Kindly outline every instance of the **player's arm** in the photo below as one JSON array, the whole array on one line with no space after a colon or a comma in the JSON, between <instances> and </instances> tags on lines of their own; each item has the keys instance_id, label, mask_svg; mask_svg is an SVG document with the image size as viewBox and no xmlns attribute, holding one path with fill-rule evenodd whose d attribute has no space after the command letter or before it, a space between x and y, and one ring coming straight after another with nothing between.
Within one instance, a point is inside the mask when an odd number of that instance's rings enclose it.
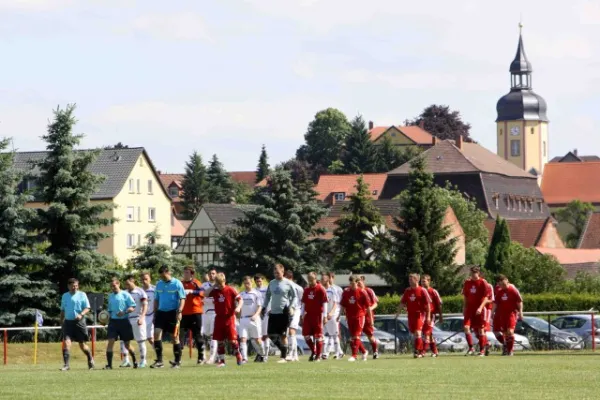
<instances>
[{"instance_id":1,"label":"player's arm","mask_svg":"<svg viewBox=\"0 0 600 400\"><path fill-rule=\"evenodd\" d=\"M236 305L235 312L236 314L240 314L243 304L243 302L240 295L236 293L235 299Z\"/></svg>"},{"instance_id":2,"label":"player's arm","mask_svg":"<svg viewBox=\"0 0 600 400\"><path fill-rule=\"evenodd\" d=\"M294 307L298 306L299 301L297 298L296 291L292 285L290 285L289 298L290 306L289 310L291 316L295 312Z\"/></svg>"},{"instance_id":3,"label":"player's arm","mask_svg":"<svg viewBox=\"0 0 600 400\"><path fill-rule=\"evenodd\" d=\"M268 306L271 299L271 294L270 285L271 287L270 283L267 287L267 290L264 298L263 307L266 311L268 308Z\"/></svg>"},{"instance_id":4,"label":"player's arm","mask_svg":"<svg viewBox=\"0 0 600 400\"><path fill-rule=\"evenodd\" d=\"M64 298L61 298L60 318L61 325L63 324L65 317L65 311L66 307L65 303Z\"/></svg>"},{"instance_id":5,"label":"player's arm","mask_svg":"<svg viewBox=\"0 0 600 400\"><path fill-rule=\"evenodd\" d=\"M405 292L401 298L400 302L398 305L395 318L396 317L397 319L400 313L401 314L405 307L406 303L406 294Z\"/></svg>"},{"instance_id":6,"label":"player's arm","mask_svg":"<svg viewBox=\"0 0 600 400\"><path fill-rule=\"evenodd\" d=\"M89 300L86 295L86 299L85 303L84 308L81 313L76 316L76 320L78 321L84 318L86 314L87 314L90 312L91 308L89 301Z\"/></svg>"},{"instance_id":7,"label":"player's arm","mask_svg":"<svg viewBox=\"0 0 600 400\"><path fill-rule=\"evenodd\" d=\"M155 291L154 307L153 309L154 313L158 310L159 304L159 297Z\"/></svg>"},{"instance_id":8,"label":"player's arm","mask_svg":"<svg viewBox=\"0 0 600 400\"><path fill-rule=\"evenodd\" d=\"M518 308L518 316L519 320L522 320L523 318L523 303L524 302L520 301L517 306Z\"/></svg>"},{"instance_id":9,"label":"player's arm","mask_svg":"<svg viewBox=\"0 0 600 400\"><path fill-rule=\"evenodd\" d=\"M436 306L439 311L438 316L440 323L443 322L443 302L438 292L434 288L435 292L435 297L434 301L436 302Z\"/></svg>"},{"instance_id":10,"label":"player's arm","mask_svg":"<svg viewBox=\"0 0 600 400\"><path fill-rule=\"evenodd\" d=\"M139 319L142 320L144 319L148 310L148 300L146 296L145 298L141 298L141 308L140 312Z\"/></svg>"},{"instance_id":11,"label":"player's arm","mask_svg":"<svg viewBox=\"0 0 600 400\"><path fill-rule=\"evenodd\" d=\"M177 310L177 318L180 322L182 315L183 309L185 304L186 296L183 285L180 281L178 287L179 302L179 306Z\"/></svg>"}]
</instances>

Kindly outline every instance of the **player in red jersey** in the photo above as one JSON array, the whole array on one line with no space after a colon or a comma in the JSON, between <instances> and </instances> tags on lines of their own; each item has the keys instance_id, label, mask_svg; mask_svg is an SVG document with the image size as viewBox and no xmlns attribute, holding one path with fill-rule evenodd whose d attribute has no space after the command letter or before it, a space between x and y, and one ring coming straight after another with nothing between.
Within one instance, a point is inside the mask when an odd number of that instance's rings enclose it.
<instances>
[{"instance_id":1,"label":"player in red jersey","mask_svg":"<svg viewBox=\"0 0 600 400\"><path fill-rule=\"evenodd\" d=\"M430 323L425 322L423 327L424 347L422 354L424 355L429 347L432 353L432 357L438 357L438 351L436 343L433 337L433 328L436 322L436 313L440 322L443 322L442 300L437 290L431 287L431 279L430 275L423 275L421 278L421 285L427 292L431 300L430 306L431 318Z\"/></svg>"},{"instance_id":2,"label":"player in red jersey","mask_svg":"<svg viewBox=\"0 0 600 400\"><path fill-rule=\"evenodd\" d=\"M368 353L361 341L360 337L364 327L366 313L370 306L369 299L367 293L358 287L360 278L356 276L350 276L349 280L350 286L343 292L340 306L344 309L348 325L351 341L352 356L348 361L352 362L356 361L358 351L362 352L362 360L367 361Z\"/></svg>"},{"instance_id":3,"label":"player in red jersey","mask_svg":"<svg viewBox=\"0 0 600 400\"><path fill-rule=\"evenodd\" d=\"M235 315L240 313L243 304L240 296L234 288L226 284L226 279L224 273L218 273L215 282L214 286L206 291L205 296L211 296L214 301L215 317L213 335L212 339L218 342L218 355L219 361L217 367L225 367L225 341L229 341L234 351L238 365L242 365L242 357L240 353L237 338Z\"/></svg>"},{"instance_id":4,"label":"player in red jersey","mask_svg":"<svg viewBox=\"0 0 600 400\"><path fill-rule=\"evenodd\" d=\"M492 321L491 317L493 308L494 296L495 289L488 281L488 289L491 294L490 300L486 305L484 311L485 330L486 334L486 341L487 339L487 332L491 332ZM485 356L489 356L489 350L490 346L488 341L485 347ZM484 279L486 278L483 275L480 276Z\"/></svg>"},{"instance_id":5,"label":"player in red jersey","mask_svg":"<svg viewBox=\"0 0 600 400\"><path fill-rule=\"evenodd\" d=\"M398 308L397 316L406 307L408 320L409 330L414 335L414 358L423 358L423 344L422 333L424 324L431 324L431 300L426 289L419 285L420 275L415 273L409 274L409 287L405 290Z\"/></svg>"},{"instance_id":6,"label":"player in red jersey","mask_svg":"<svg viewBox=\"0 0 600 400\"><path fill-rule=\"evenodd\" d=\"M307 277L309 285L304 289L302 300L301 319L302 331L306 341L311 350L311 355L308 361L321 361L321 356L323 349L323 326L327 319L327 304L328 300L326 291L317 280L317 276L315 272L310 272Z\"/></svg>"},{"instance_id":7,"label":"player in red jersey","mask_svg":"<svg viewBox=\"0 0 600 400\"><path fill-rule=\"evenodd\" d=\"M513 356L514 340L514 332L517 320L523 318L523 300L518 290L514 285L510 284L508 278L503 275L499 275L497 279L497 285L495 291L495 297L492 314L493 314L493 321L494 331L503 333L504 337L503 355Z\"/></svg>"},{"instance_id":8,"label":"player in red jersey","mask_svg":"<svg viewBox=\"0 0 600 400\"><path fill-rule=\"evenodd\" d=\"M358 286L359 288L365 290L368 296L371 305L367 311L365 318L365 325L363 331L367 337L372 347L373 353L373 359L378 359L378 344L377 340L374 335L374 322L375 310L378 304L378 299L376 295L372 289L366 286L365 276L361 274Z\"/></svg>"},{"instance_id":9,"label":"player in red jersey","mask_svg":"<svg viewBox=\"0 0 600 400\"><path fill-rule=\"evenodd\" d=\"M476 266L470 268L470 278L465 281L462 292L464 298L463 303L464 331L469 349L465 355L474 355L473 342L471 328L475 331L478 337L480 348L480 356L484 356L487 343L487 338L485 330L485 307L491 300L492 295L489 284L480 275L480 268Z\"/></svg>"}]
</instances>

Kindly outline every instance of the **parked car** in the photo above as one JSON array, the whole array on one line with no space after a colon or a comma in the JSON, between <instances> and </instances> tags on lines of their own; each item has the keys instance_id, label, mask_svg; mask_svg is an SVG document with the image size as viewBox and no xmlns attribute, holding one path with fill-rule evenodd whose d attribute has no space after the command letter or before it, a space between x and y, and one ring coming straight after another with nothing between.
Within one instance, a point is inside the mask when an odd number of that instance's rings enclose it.
<instances>
[{"instance_id":1,"label":"parked car","mask_svg":"<svg viewBox=\"0 0 600 400\"><path fill-rule=\"evenodd\" d=\"M559 349L578 350L584 347L582 338L577 334L561 330L541 318L533 317L524 317L523 320L517 322L515 332L528 337L532 345L535 350L548 349Z\"/></svg>"},{"instance_id":2,"label":"parked car","mask_svg":"<svg viewBox=\"0 0 600 400\"><path fill-rule=\"evenodd\" d=\"M558 317L551 322L552 325L561 330L574 333L583 338L585 348L592 348L592 320L591 315L584 314L582 315L571 315ZM596 348L600 348L600 317L594 317L594 340Z\"/></svg>"},{"instance_id":3,"label":"parked car","mask_svg":"<svg viewBox=\"0 0 600 400\"><path fill-rule=\"evenodd\" d=\"M395 339L394 335L376 328L374 329L374 335L377 340L379 345L378 350L379 353L388 352L394 352L395 348ZM342 346L345 353L348 353L347 348L349 339L350 339L349 331L345 317L342 317L340 321L340 327L342 342ZM371 344L365 334L361 334L361 341L365 347L370 352L372 352Z\"/></svg>"},{"instance_id":4,"label":"parked car","mask_svg":"<svg viewBox=\"0 0 600 400\"><path fill-rule=\"evenodd\" d=\"M466 338L464 334L463 323L464 320L462 316L455 316L451 317L445 317L442 322L438 321L435 326L444 331L453 332L462 337L466 343ZM530 350L531 348L530 340L525 336L517 334L515 329L515 340L514 351ZM502 344L498 341L492 331L485 333L489 344L489 345L496 349L502 348ZM475 334L473 336L473 341L474 345L478 344L478 340Z\"/></svg>"},{"instance_id":5,"label":"parked car","mask_svg":"<svg viewBox=\"0 0 600 400\"><path fill-rule=\"evenodd\" d=\"M395 335L397 344L398 351L404 353L409 352L413 345L413 337L408 328L408 321L406 316L401 316L397 319L392 316L377 316L376 314L374 323L376 328ZM467 350L467 344L465 338L450 332L445 332L434 326L433 333L433 337L436 342L439 351L444 352L461 352Z\"/></svg>"}]
</instances>

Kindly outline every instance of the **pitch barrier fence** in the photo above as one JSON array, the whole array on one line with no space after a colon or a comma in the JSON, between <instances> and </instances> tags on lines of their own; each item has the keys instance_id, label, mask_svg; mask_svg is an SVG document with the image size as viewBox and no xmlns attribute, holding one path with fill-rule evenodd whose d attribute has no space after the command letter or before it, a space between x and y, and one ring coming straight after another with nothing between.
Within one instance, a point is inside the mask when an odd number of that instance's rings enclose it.
<instances>
[{"instance_id":1,"label":"pitch barrier fence","mask_svg":"<svg viewBox=\"0 0 600 400\"><path fill-rule=\"evenodd\" d=\"M562 350L579 351L585 349L595 351L600 342L600 321L596 310L576 311L524 312L524 319L518 323L516 331L516 349L523 351L545 351ZM413 336L408 332L406 315L375 315L376 336L379 343L380 352L399 354L413 352ZM37 364L37 355L38 333L44 342L53 342L62 347L65 343L61 341L61 327L53 326L49 327L0 327L3 340L3 364L7 365L9 361L11 344L22 343L29 343L34 346L33 363ZM441 352L461 352L466 350L466 343L462 327L462 314L444 314L444 320L435 325L439 329L434 330L434 339ZM89 329L92 354L95 356L97 342L106 338L106 325L89 325ZM550 323L560 316L568 316L573 320L586 321L583 325L574 329L558 329ZM184 339L185 344L189 351L189 358L193 357L193 340L191 330ZM501 350L501 345L489 331L488 336L491 351ZM343 342L347 342L349 335L342 320L340 332ZM370 348L368 340L363 336L364 344ZM581 334L572 333L579 329ZM586 330L585 326L594 327Z\"/></svg>"}]
</instances>

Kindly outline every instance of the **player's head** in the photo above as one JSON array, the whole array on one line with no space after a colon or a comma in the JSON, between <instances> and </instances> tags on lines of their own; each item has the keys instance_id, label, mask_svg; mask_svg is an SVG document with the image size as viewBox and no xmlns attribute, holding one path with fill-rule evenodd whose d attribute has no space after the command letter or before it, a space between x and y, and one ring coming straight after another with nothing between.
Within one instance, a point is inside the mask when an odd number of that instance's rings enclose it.
<instances>
[{"instance_id":1,"label":"player's head","mask_svg":"<svg viewBox=\"0 0 600 400\"><path fill-rule=\"evenodd\" d=\"M274 267L274 277L279 280L283 279L284 275L285 269L283 265L279 263L276 263Z\"/></svg>"},{"instance_id":2,"label":"player's head","mask_svg":"<svg viewBox=\"0 0 600 400\"><path fill-rule=\"evenodd\" d=\"M419 285L420 275L417 273L413 273L409 274L409 283L412 288L416 287Z\"/></svg>"},{"instance_id":3,"label":"player's head","mask_svg":"<svg viewBox=\"0 0 600 400\"><path fill-rule=\"evenodd\" d=\"M324 286L328 286L331 282L330 274L332 274L329 272L325 272L327 273L322 273L321 277L321 281Z\"/></svg>"},{"instance_id":4,"label":"player's head","mask_svg":"<svg viewBox=\"0 0 600 400\"><path fill-rule=\"evenodd\" d=\"M171 272L169 266L165 264L163 264L159 269L158 271L160 276L163 281L167 282L171 280Z\"/></svg>"},{"instance_id":5,"label":"player's head","mask_svg":"<svg viewBox=\"0 0 600 400\"><path fill-rule=\"evenodd\" d=\"M335 274L334 272L330 272L328 273L329 277L329 281L331 285L332 283L332 286L335 282Z\"/></svg>"},{"instance_id":6,"label":"player's head","mask_svg":"<svg viewBox=\"0 0 600 400\"><path fill-rule=\"evenodd\" d=\"M120 290L120 282L118 278L117 277L113 277L111 280L111 285L110 283L111 289L114 293L118 293Z\"/></svg>"},{"instance_id":7,"label":"player's head","mask_svg":"<svg viewBox=\"0 0 600 400\"><path fill-rule=\"evenodd\" d=\"M222 287L225 286L226 282L226 278L224 273L220 272L222 273L217 273L215 280L215 283L220 286Z\"/></svg>"},{"instance_id":8,"label":"player's head","mask_svg":"<svg viewBox=\"0 0 600 400\"><path fill-rule=\"evenodd\" d=\"M309 272L307 276L308 282L310 286L315 286L317 283L317 276L316 272L312 271L310 272Z\"/></svg>"},{"instance_id":9,"label":"player's head","mask_svg":"<svg viewBox=\"0 0 600 400\"><path fill-rule=\"evenodd\" d=\"M203 282L208 282L210 281L209 274L207 273L206 272L203 276Z\"/></svg>"},{"instance_id":10,"label":"player's head","mask_svg":"<svg viewBox=\"0 0 600 400\"><path fill-rule=\"evenodd\" d=\"M76 292L79 288L79 281L75 278L70 278L68 281L68 287L70 292L72 293Z\"/></svg>"},{"instance_id":11,"label":"player's head","mask_svg":"<svg viewBox=\"0 0 600 400\"><path fill-rule=\"evenodd\" d=\"M184 280L186 281L190 281L194 279L195 274L195 270L193 266L187 265L189 266L184 267L183 274Z\"/></svg>"},{"instance_id":12,"label":"player's head","mask_svg":"<svg viewBox=\"0 0 600 400\"><path fill-rule=\"evenodd\" d=\"M431 279L430 275L426 274L425 274L421 276L421 286L426 287L424 288L429 288L431 283Z\"/></svg>"},{"instance_id":13,"label":"player's head","mask_svg":"<svg viewBox=\"0 0 600 400\"><path fill-rule=\"evenodd\" d=\"M250 291L252 288L253 284L252 277L248 276L244 276L243 278L243 282L244 288L248 291Z\"/></svg>"},{"instance_id":14,"label":"player's head","mask_svg":"<svg viewBox=\"0 0 600 400\"><path fill-rule=\"evenodd\" d=\"M150 287L151 283L151 276L150 272L146 271L142 271L144 272L141 272L140 276L142 284L147 288Z\"/></svg>"},{"instance_id":15,"label":"player's head","mask_svg":"<svg viewBox=\"0 0 600 400\"><path fill-rule=\"evenodd\" d=\"M505 289L508 287L509 283L508 277L502 274L500 274L496 277L496 281L499 286L503 289Z\"/></svg>"},{"instance_id":16,"label":"player's head","mask_svg":"<svg viewBox=\"0 0 600 400\"><path fill-rule=\"evenodd\" d=\"M255 284L259 287L261 287L264 285L262 284L266 282L266 277L262 274L256 274L253 279L254 279Z\"/></svg>"},{"instance_id":17,"label":"player's head","mask_svg":"<svg viewBox=\"0 0 600 400\"><path fill-rule=\"evenodd\" d=\"M214 283L217 275L217 270L214 268L210 268L207 273L208 277L208 281L212 283Z\"/></svg>"},{"instance_id":18,"label":"player's head","mask_svg":"<svg viewBox=\"0 0 600 400\"><path fill-rule=\"evenodd\" d=\"M289 269L287 269L284 274L284 276L286 279L293 280L294 276L293 275L293 271Z\"/></svg>"},{"instance_id":19,"label":"player's head","mask_svg":"<svg viewBox=\"0 0 600 400\"><path fill-rule=\"evenodd\" d=\"M357 283L357 286L361 289L365 289L365 285L363 280L360 279L360 276Z\"/></svg>"},{"instance_id":20,"label":"player's head","mask_svg":"<svg viewBox=\"0 0 600 400\"><path fill-rule=\"evenodd\" d=\"M135 276L131 274L125 277L125 286L128 290L132 290L135 289L136 285L135 280Z\"/></svg>"},{"instance_id":21,"label":"player's head","mask_svg":"<svg viewBox=\"0 0 600 400\"><path fill-rule=\"evenodd\" d=\"M480 267L476 266L472 266L470 269L470 276L472 280L477 280L480 278L481 272Z\"/></svg>"},{"instance_id":22,"label":"player's head","mask_svg":"<svg viewBox=\"0 0 600 400\"><path fill-rule=\"evenodd\" d=\"M360 278L357 276L351 275L349 278L349 283L351 288L353 289L357 289L358 287L358 283L360 282Z\"/></svg>"}]
</instances>

